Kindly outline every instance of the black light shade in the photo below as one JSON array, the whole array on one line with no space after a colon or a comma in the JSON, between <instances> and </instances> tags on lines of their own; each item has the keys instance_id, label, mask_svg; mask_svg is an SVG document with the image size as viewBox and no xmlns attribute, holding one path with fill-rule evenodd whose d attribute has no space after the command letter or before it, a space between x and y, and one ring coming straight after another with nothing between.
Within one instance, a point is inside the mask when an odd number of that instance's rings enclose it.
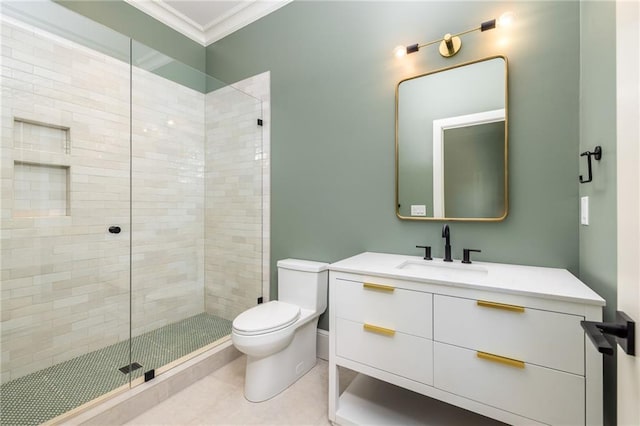
<instances>
[{"instance_id":1,"label":"black light shade","mask_svg":"<svg viewBox=\"0 0 640 426\"><path fill-rule=\"evenodd\" d=\"M410 45L406 47L406 50L407 54L413 53L418 51L419 50L419 46L416 42L416 44Z\"/></svg>"},{"instance_id":2,"label":"black light shade","mask_svg":"<svg viewBox=\"0 0 640 426\"><path fill-rule=\"evenodd\" d=\"M496 26L496 19L492 19L492 20L481 23L481 27L480 28L481 32L485 32L483 31L494 29Z\"/></svg>"}]
</instances>

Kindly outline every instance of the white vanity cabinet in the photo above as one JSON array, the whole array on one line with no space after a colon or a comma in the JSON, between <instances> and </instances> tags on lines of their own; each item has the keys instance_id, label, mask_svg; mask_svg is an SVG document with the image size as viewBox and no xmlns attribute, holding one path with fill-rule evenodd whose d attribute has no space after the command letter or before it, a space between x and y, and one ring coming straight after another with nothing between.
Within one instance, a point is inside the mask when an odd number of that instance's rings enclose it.
<instances>
[{"instance_id":1,"label":"white vanity cabinet","mask_svg":"<svg viewBox=\"0 0 640 426\"><path fill-rule=\"evenodd\" d=\"M455 423L457 415L466 415L458 407L510 424L584 425L602 423L602 362L600 354L585 338L580 320L600 321L604 300L565 270L475 262L471 265L445 264L440 260L425 261L415 257L374 253L364 253L330 265L329 419L338 424L425 424L433 416L438 424ZM339 365L361 373L343 394L339 395Z\"/></svg>"},{"instance_id":2,"label":"white vanity cabinet","mask_svg":"<svg viewBox=\"0 0 640 426\"><path fill-rule=\"evenodd\" d=\"M432 294L409 290L392 286L363 282L343 281L335 289L335 323L336 355L346 359L356 360L365 365L422 383L432 385L433 381L432 359L433 355L432 326Z\"/></svg>"}]
</instances>

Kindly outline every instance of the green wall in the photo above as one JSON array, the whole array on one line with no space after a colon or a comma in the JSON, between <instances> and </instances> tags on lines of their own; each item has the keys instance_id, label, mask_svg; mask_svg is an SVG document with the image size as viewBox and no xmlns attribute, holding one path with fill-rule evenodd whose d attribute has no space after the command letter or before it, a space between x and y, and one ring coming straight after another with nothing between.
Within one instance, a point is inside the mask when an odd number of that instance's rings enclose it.
<instances>
[{"instance_id":1,"label":"green wall","mask_svg":"<svg viewBox=\"0 0 640 426\"><path fill-rule=\"evenodd\" d=\"M54 0L53 2L36 0L32 2L16 1L3 2L3 12L7 4L23 19L37 26L126 62L130 61L136 67L143 69L190 88L206 93L228 85L204 73L206 51L205 47L163 24L122 1L82 1ZM129 37L134 38L130 49Z\"/></svg>"},{"instance_id":2,"label":"green wall","mask_svg":"<svg viewBox=\"0 0 640 426\"><path fill-rule=\"evenodd\" d=\"M57 3L65 7L134 39L187 65L200 71L205 71L205 55L203 46L142 12L124 1L104 0L81 1L75 0L53 0Z\"/></svg>"},{"instance_id":3,"label":"green wall","mask_svg":"<svg viewBox=\"0 0 640 426\"><path fill-rule=\"evenodd\" d=\"M272 220L271 224L272 296L276 294L275 260L290 257L333 261L367 251L420 255L417 244L431 244L435 256L443 256L442 222L399 221L394 212L394 106L396 82L410 76L499 53L509 58L509 162L510 212L505 221L494 223L451 223L453 256L460 259L463 247L482 248L477 260L561 267L578 274L578 202L579 2L294 2L207 47L207 72L225 81L239 80L267 70L271 70L272 144ZM466 30L507 10L515 12L517 19L505 46L497 44L502 35L498 30L464 35L462 51L452 59L441 58L434 45L400 61L391 56L395 45L428 41L449 32ZM325 314L319 326L326 329L329 324Z\"/></svg>"},{"instance_id":4,"label":"green wall","mask_svg":"<svg viewBox=\"0 0 640 426\"><path fill-rule=\"evenodd\" d=\"M590 205L590 226L579 226L579 275L582 280L608 301L603 315L606 322L615 320L617 286L616 155L616 101L615 2L599 2L583 1L581 5L581 21L580 78L581 82L580 137L579 152L593 151L596 145L602 146L603 154L601 161L593 161L593 182L579 185L580 196L588 196ZM616 425L616 357L604 356L605 424ZM587 173L586 161L583 157L580 162L579 173L586 177Z\"/></svg>"}]
</instances>

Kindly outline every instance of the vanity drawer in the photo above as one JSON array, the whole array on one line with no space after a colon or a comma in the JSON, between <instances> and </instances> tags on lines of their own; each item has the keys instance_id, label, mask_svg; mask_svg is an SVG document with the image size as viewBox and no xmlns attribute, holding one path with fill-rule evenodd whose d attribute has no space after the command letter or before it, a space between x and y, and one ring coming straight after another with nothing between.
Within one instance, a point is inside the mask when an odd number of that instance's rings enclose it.
<instances>
[{"instance_id":1,"label":"vanity drawer","mask_svg":"<svg viewBox=\"0 0 640 426\"><path fill-rule=\"evenodd\" d=\"M430 340L387 329L381 329L375 325L368 327L364 324L338 318L336 322L336 355L416 381L431 385L433 381L433 342Z\"/></svg>"},{"instance_id":2,"label":"vanity drawer","mask_svg":"<svg viewBox=\"0 0 640 426\"><path fill-rule=\"evenodd\" d=\"M434 387L464 397L550 425L585 425L585 379L581 376L524 363L520 366L504 363L505 359L495 358L490 355L482 358L474 351L445 344L434 342Z\"/></svg>"},{"instance_id":3,"label":"vanity drawer","mask_svg":"<svg viewBox=\"0 0 640 426\"><path fill-rule=\"evenodd\" d=\"M531 363L580 375L584 375L584 333L579 323L582 317L572 315L462 298L434 295L434 340L470 349L499 354Z\"/></svg>"},{"instance_id":4,"label":"vanity drawer","mask_svg":"<svg viewBox=\"0 0 640 426\"><path fill-rule=\"evenodd\" d=\"M392 286L339 280L334 288L330 289L334 292L335 314L338 317L361 323L371 323L405 333L426 338L432 338L432 294L398 288Z\"/></svg>"}]
</instances>

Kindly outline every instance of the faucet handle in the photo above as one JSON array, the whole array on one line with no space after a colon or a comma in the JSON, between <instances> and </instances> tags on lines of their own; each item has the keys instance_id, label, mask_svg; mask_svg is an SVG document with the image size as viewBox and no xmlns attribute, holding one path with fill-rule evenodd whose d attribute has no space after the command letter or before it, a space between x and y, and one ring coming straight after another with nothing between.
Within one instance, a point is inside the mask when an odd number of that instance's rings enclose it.
<instances>
[{"instance_id":1,"label":"faucet handle","mask_svg":"<svg viewBox=\"0 0 640 426\"><path fill-rule=\"evenodd\" d=\"M417 245L416 248L421 248L425 249L424 261L425 260L432 260L431 253L431 246L423 246Z\"/></svg>"},{"instance_id":2,"label":"faucet handle","mask_svg":"<svg viewBox=\"0 0 640 426\"><path fill-rule=\"evenodd\" d=\"M470 255L471 252L476 252L480 253L482 251L478 249L465 249L467 248L463 249L463 258L462 263L467 264L471 264Z\"/></svg>"}]
</instances>

